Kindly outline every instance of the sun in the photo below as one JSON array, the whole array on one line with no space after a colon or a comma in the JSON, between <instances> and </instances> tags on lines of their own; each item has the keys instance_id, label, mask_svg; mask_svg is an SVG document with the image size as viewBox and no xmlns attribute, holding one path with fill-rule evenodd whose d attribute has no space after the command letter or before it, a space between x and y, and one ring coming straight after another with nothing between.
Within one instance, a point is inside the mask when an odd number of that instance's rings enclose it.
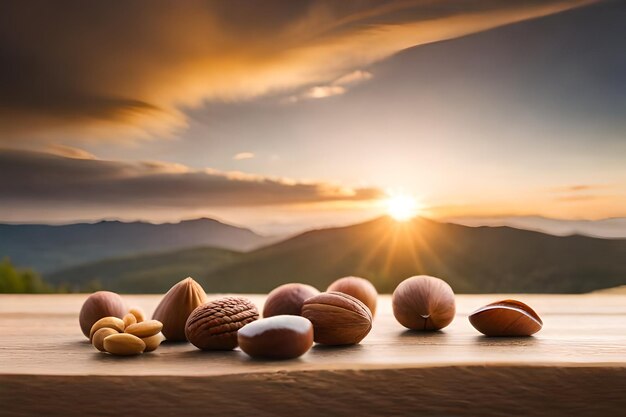
<instances>
[{"instance_id":1,"label":"sun","mask_svg":"<svg viewBox=\"0 0 626 417\"><path fill-rule=\"evenodd\" d=\"M411 219L418 214L419 205L416 199L410 195L400 194L390 196L386 201L385 199L386 210L389 216L391 216L394 220L403 222Z\"/></svg>"}]
</instances>

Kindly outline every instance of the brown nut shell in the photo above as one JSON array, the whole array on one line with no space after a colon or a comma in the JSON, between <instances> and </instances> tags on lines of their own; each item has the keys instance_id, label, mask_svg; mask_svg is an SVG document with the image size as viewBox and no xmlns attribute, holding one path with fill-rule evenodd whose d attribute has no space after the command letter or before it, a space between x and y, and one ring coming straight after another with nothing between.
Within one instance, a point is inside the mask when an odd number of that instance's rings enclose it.
<instances>
[{"instance_id":1,"label":"brown nut shell","mask_svg":"<svg viewBox=\"0 0 626 417\"><path fill-rule=\"evenodd\" d=\"M298 283L288 283L280 286L271 291L268 295L265 302L263 310L263 316L264 318L280 315L301 315L302 303L309 298L319 294L319 290L309 285Z\"/></svg>"},{"instance_id":2,"label":"brown nut shell","mask_svg":"<svg viewBox=\"0 0 626 417\"><path fill-rule=\"evenodd\" d=\"M332 283L327 290L328 292L335 291L344 293L352 296L358 299L368 307L374 317L376 312L378 292L372 283L366 279L358 277L350 276L348 277L340 278Z\"/></svg>"},{"instance_id":3,"label":"brown nut shell","mask_svg":"<svg viewBox=\"0 0 626 417\"><path fill-rule=\"evenodd\" d=\"M106 317L97 321L92 327L90 331L89 336L90 341L92 341L92 337L99 329L104 328L111 328L115 330L119 333L124 331L124 323L122 319L115 317Z\"/></svg>"},{"instance_id":4,"label":"brown nut shell","mask_svg":"<svg viewBox=\"0 0 626 417\"><path fill-rule=\"evenodd\" d=\"M308 351L313 346L313 327L311 322L304 317L292 315L280 315L251 322L239 330L237 334L240 349L252 357L272 359L291 359L299 357Z\"/></svg>"},{"instance_id":5,"label":"brown nut shell","mask_svg":"<svg viewBox=\"0 0 626 417\"><path fill-rule=\"evenodd\" d=\"M111 328L104 327L106 328L101 328L94 333L91 340L94 347L103 353L105 350L103 344L105 338L110 335L120 333L116 330Z\"/></svg>"},{"instance_id":6,"label":"brown nut shell","mask_svg":"<svg viewBox=\"0 0 626 417\"><path fill-rule=\"evenodd\" d=\"M527 305L517 300L502 300L482 307L469 315L469 321L478 331L488 336L530 336L542 329L543 323L541 319L535 311Z\"/></svg>"},{"instance_id":7,"label":"brown nut shell","mask_svg":"<svg viewBox=\"0 0 626 417\"><path fill-rule=\"evenodd\" d=\"M102 318L111 316L121 318L125 315L127 309L124 301L121 296L115 293L107 291L99 291L92 294L86 299L81 308L79 315L79 321L82 332L87 337L89 337L91 328L95 322Z\"/></svg>"},{"instance_id":8,"label":"brown nut shell","mask_svg":"<svg viewBox=\"0 0 626 417\"><path fill-rule=\"evenodd\" d=\"M186 337L193 345L203 350L231 350L238 346L237 331L247 324L259 318L257 307L249 299L242 297L225 297L195 308L189 317L186 324Z\"/></svg>"},{"instance_id":9,"label":"brown nut shell","mask_svg":"<svg viewBox=\"0 0 626 417\"><path fill-rule=\"evenodd\" d=\"M127 333L132 334L140 338L149 337L155 335L161 331L163 327L162 323L156 320L148 320L140 323L136 323L129 326L125 328L124 332Z\"/></svg>"},{"instance_id":10,"label":"brown nut shell","mask_svg":"<svg viewBox=\"0 0 626 417\"><path fill-rule=\"evenodd\" d=\"M206 294L201 286L194 280L190 276L175 285L167 292L155 310L152 318L159 321L163 324L162 332L166 339L173 341L186 341L185 330L186 321L193 310L206 302Z\"/></svg>"},{"instance_id":11,"label":"brown nut shell","mask_svg":"<svg viewBox=\"0 0 626 417\"><path fill-rule=\"evenodd\" d=\"M432 331L442 329L451 323L455 315L455 299L453 290L446 282L438 278L423 275L409 278L400 283L394 291L392 297L393 314L399 323L410 329L424 331Z\"/></svg>"},{"instance_id":12,"label":"brown nut shell","mask_svg":"<svg viewBox=\"0 0 626 417\"><path fill-rule=\"evenodd\" d=\"M106 352L116 355L127 356L140 354L145 350L146 346L144 342L139 338L133 335L126 333L120 333L107 336L104 340L103 345Z\"/></svg>"},{"instance_id":13,"label":"brown nut shell","mask_svg":"<svg viewBox=\"0 0 626 417\"><path fill-rule=\"evenodd\" d=\"M367 306L359 300L349 295L339 292L330 292L317 295L306 300L302 308L302 316L311 321L314 328L314 342L330 345L346 345L359 343L369 332L372 326L372 316Z\"/></svg>"},{"instance_id":14,"label":"brown nut shell","mask_svg":"<svg viewBox=\"0 0 626 417\"><path fill-rule=\"evenodd\" d=\"M161 332L156 334L148 337L144 337L140 339L145 343L146 347L144 351L145 352L151 352L155 350L159 347L161 343L164 339L164 337Z\"/></svg>"}]
</instances>

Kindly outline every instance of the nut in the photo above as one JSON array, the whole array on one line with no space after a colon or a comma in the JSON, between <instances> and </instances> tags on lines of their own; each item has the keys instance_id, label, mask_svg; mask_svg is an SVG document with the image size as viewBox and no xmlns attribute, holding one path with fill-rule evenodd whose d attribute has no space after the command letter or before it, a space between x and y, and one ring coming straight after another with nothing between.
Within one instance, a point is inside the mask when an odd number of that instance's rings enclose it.
<instances>
[{"instance_id":1,"label":"nut","mask_svg":"<svg viewBox=\"0 0 626 417\"><path fill-rule=\"evenodd\" d=\"M348 277L341 278L335 281L328 287L327 292L335 291L344 293L352 296L358 299L368 307L373 316L375 315L377 303L377 298L378 294L376 289L371 282L363 278L350 276Z\"/></svg>"},{"instance_id":2,"label":"nut","mask_svg":"<svg viewBox=\"0 0 626 417\"><path fill-rule=\"evenodd\" d=\"M137 323L141 322L145 320L145 314L143 310L141 308L137 307L133 307L128 310L128 314L129 313L135 316L136 320Z\"/></svg>"},{"instance_id":3,"label":"nut","mask_svg":"<svg viewBox=\"0 0 626 417\"><path fill-rule=\"evenodd\" d=\"M132 334L140 338L149 337L155 335L161 331L163 327L162 323L156 320L148 320L140 323L136 323L129 326L125 328L124 332L127 333Z\"/></svg>"},{"instance_id":4,"label":"nut","mask_svg":"<svg viewBox=\"0 0 626 417\"><path fill-rule=\"evenodd\" d=\"M118 294L107 291L99 291L92 294L86 299L81 308L79 316L79 321L82 332L87 337L89 337L91 328L95 322L104 317L112 316L122 318L126 311L126 306L124 301Z\"/></svg>"},{"instance_id":5,"label":"nut","mask_svg":"<svg viewBox=\"0 0 626 417\"><path fill-rule=\"evenodd\" d=\"M269 293L264 305L263 313L263 317L269 317L279 315L301 315L302 304L305 300L320 293L317 289L309 285L297 283L290 283L279 286Z\"/></svg>"},{"instance_id":6,"label":"nut","mask_svg":"<svg viewBox=\"0 0 626 417\"><path fill-rule=\"evenodd\" d=\"M133 324L137 323L137 321L136 316L131 313L127 313L123 318L123 321L125 328Z\"/></svg>"},{"instance_id":7,"label":"nut","mask_svg":"<svg viewBox=\"0 0 626 417\"><path fill-rule=\"evenodd\" d=\"M451 323L455 315L455 303L454 292L446 282L438 278L423 275L408 278L399 284L393 293L392 298L393 313L398 322L409 329L426 331L442 329Z\"/></svg>"},{"instance_id":8,"label":"nut","mask_svg":"<svg viewBox=\"0 0 626 417\"><path fill-rule=\"evenodd\" d=\"M99 329L104 328L111 328L115 330L119 333L124 331L124 323L122 319L115 317L106 317L97 321L92 327L90 331L89 338L91 343L93 336Z\"/></svg>"},{"instance_id":9,"label":"nut","mask_svg":"<svg viewBox=\"0 0 626 417\"><path fill-rule=\"evenodd\" d=\"M127 333L111 334L104 338L103 346L106 352L116 355L127 356L140 354L146 349L146 344L139 338L133 335Z\"/></svg>"},{"instance_id":10,"label":"nut","mask_svg":"<svg viewBox=\"0 0 626 417\"><path fill-rule=\"evenodd\" d=\"M488 336L529 336L541 330L543 323L541 319L535 311L527 305L517 300L503 300L483 306L469 315L469 321L478 331Z\"/></svg>"},{"instance_id":11,"label":"nut","mask_svg":"<svg viewBox=\"0 0 626 417\"><path fill-rule=\"evenodd\" d=\"M244 352L253 357L275 359L290 359L298 357L307 352L313 344L313 327L311 322L303 317L291 315L280 315L255 321L246 325L238 331L237 335L239 346Z\"/></svg>"},{"instance_id":12,"label":"nut","mask_svg":"<svg viewBox=\"0 0 626 417\"><path fill-rule=\"evenodd\" d=\"M105 351L103 344L105 338L110 335L119 333L116 330L111 328L105 327L106 328L101 328L94 333L91 340L94 347L103 353Z\"/></svg>"},{"instance_id":13,"label":"nut","mask_svg":"<svg viewBox=\"0 0 626 417\"><path fill-rule=\"evenodd\" d=\"M340 345L357 344L368 334L372 326L372 318L371 313L366 305L352 296L339 292L330 292L317 295L306 300L302 308L302 316L310 320L314 328L314 342L331 345Z\"/></svg>"},{"instance_id":14,"label":"nut","mask_svg":"<svg viewBox=\"0 0 626 417\"><path fill-rule=\"evenodd\" d=\"M188 340L199 349L208 350L231 350L238 346L237 331L248 323L258 319L258 311L255 305L248 299L241 297L225 297L196 308L188 318L185 332Z\"/></svg>"},{"instance_id":15,"label":"nut","mask_svg":"<svg viewBox=\"0 0 626 417\"><path fill-rule=\"evenodd\" d=\"M144 351L145 352L150 352L156 350L164 339L164 336L160 332L156 334L148 337L141 338L141 340L145 343L146 347Z\"/></svg>"},{"instance_id":16,"label":"nut","mask_svg":"<svg viewBox=\"0 0 626 417\"><path fill-rule=\"evenodd\" d=\"M206 302L206 294L201 286L194 280L190 276L175 285L167 292L157 307L152 318L161 322L163 325L162 333L168 340L177 341L186 341L185 330L186 321L193 310Z\"/></svg>"}]
</instances>

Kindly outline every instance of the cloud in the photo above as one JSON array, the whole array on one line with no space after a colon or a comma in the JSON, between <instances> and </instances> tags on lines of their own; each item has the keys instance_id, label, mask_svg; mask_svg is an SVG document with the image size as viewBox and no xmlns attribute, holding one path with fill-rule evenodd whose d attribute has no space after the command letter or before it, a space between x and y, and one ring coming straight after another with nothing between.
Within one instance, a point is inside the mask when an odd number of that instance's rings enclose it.
<instances>
[{"instance_id":1,"label":"cloud","mask_svg":"<svg viewBox=\"0 0 626 417\"><path fill-rule=\"evenodd\" d=\"M575 185L571 185L556 187L550 190L557 193L572 193L581 192L599 189L607 188L607 184L577 184Z\"/></svg>"},{"instance_id":2,"label":"cloud","mask_svg":"<svg viewBox=\"0 0 626 417\"><path fill-rule=\"evenodd\" d=\"M59 138L78 140L123 140L171 135L187 125L184 110L202 105L207 100L247 100L270 94L288 96L301 89L309 89L310 97L326 97L343 93L351 77L340 81L342 76L411 46L453 38L517 21L553 13L584 4L590 0L534 0L522 2L443 0L435 2L426 0L364 1L357 2L329 1L286 2L275 0L256 1L114 2L89 3L73 0L60 0L53 2L3 2L0 6L0 112L0 142L15 144L20 141L58 142ZM353 73L352 78L364 77L366 73Z\"/></svg>"},{"instance_id":3,"label":"cloud","mask_svg":"<svg viewBox=\"0 0 626 417\"><path fill-rule=\"evenodd\" d=\"M46 151L51 154L52 154L69 158L80 159L96 159L96 156L89 152L79 148L58 144L51 144L46 147Z\"/></svg>"},{"instance_id":4,"label":"cloud","mask_svg":"<svg viewBox=\"0 0 626 417\"><path fill-rule=\"evenodd\" d=\"M140 210L147 212L155 208L190 209L204 209L214 207L244 207L335 202L365 201L379 198L383 192L374 188L349 188L322 182L307 182L236 172L224 172L211 169L195 170L182 165L162 162L144 162L134 163L93 159L77 159L46 153L0 149L0 217L8 218L14 209L40 207L42 214L49 210L60 209L71 210L84 207L99 208L103 218L111 209Z\"/></svg>"},{"instance_id":5,"label":"cloud","mask_svg":"<svg viewBox=\"0 0 626 417\"><path fill-rule=\"evenodd\" d=\"M234 160L240 160L251 159L255 157L255 154L251 152L242 152L235 154L233 157Z\"/></svg>"},{"instance_id":6,"label":"cloud","mask_svg":"<svg viewBox=\"0 0 626 417\"><path fill-rule=\"evenodd\" d=\"M373 74L367 71L361 70L356 70L344 75L333 81L333 85L352 85L371 79L373 76Z\"/></svg>"}]
</instances>

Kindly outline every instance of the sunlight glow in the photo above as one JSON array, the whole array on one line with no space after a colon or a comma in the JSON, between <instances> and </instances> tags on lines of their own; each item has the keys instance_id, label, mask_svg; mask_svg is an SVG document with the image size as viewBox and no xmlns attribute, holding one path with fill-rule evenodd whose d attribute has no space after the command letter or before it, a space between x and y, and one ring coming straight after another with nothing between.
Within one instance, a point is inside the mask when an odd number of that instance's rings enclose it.
<instances>
[{"instance_id":1,"label":"sunlight glow","mask_svg":"<svg viewBox=\"0 0 626 417\"><path fill-rule=\"evenodd\" d=\"M414 217L418 214L419 206L417 200L411 196L403 194L391 195L385 202L387 213L394 219L397 221L407 221Z\"/></svg>"}]
</instances>

